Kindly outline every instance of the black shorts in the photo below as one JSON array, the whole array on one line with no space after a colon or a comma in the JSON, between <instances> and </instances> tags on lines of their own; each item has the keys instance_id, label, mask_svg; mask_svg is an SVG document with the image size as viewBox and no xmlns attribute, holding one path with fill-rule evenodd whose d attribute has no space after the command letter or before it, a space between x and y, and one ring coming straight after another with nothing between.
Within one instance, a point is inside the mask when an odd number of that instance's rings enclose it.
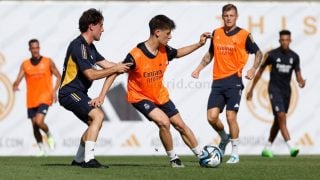
<instances>
[{"instance_id":1,"label":"black shorts","mask_svg":"<svg viewBox=\"0 0 320 180\"><path fill-rule=\"evenodd\" d=\"M47 114L49 107L49 105L45 104L41 104L37 107L32 108L28 108L27 112L28 114L28 118L32 119L32 118L36 116L37 113L41 113L45 115Z\"/></svg>"},{"instance_id":2,"label":"black shorts","mask_svg":"<svg viewBox=\"0 0 320 180\"><path fill-rule=\"evenodd\" d=\"M220 113L221 113L226 105L226 110L232 110L237 112L239 110L242 92L243 88L244 88L241 77L239 77L235 74L226 78L213 81L212 86L211 92L209 96L208 102L207 109L208 110L212 108L217 107L220 109Z\"/></svg>"},{"instance_id":3,"label":"black shorts","mask_svg":"<svg viewBox=\"0 0 320 180\"><path fill-rule=\"evenodd\" d=\"M132 105L148 119L151 120L148 115L153 109L158 108L162 110L168 117L169 118L179 113L174 104L170 99L167 103L166 103L162 105L157 105L152 102L153 101L147 100L143 100L136 103L132 103Z\"/></svg>"},{"instance_id":4,"label":"black shorts","mask_svg":"<svg viewBox=\"0 0 320 180\"><path fill-rule=\"evenodd\" d=\"M290 92L288 93L283 94L283 93L275 91L269 91L269 97L271 102L273 114L276 115L276 113L281 112L283 112L287 113L288 111L290 102L291 94Z\"/></svg>"},{"instance_id":5,"label":"black shorts","mask_svg":"<svg viewBox=\"0 0 320 180\"><path fill-rule=\"evenodd\" d=\"M91 99L88 95L82 92L74 92L64 97L59 96L59 101L60 105L64 107L66 109L72 112L81 120L85 123L87 124L89 117L88 115L89 113L94 107L89 104L89 102Z\"/></svg>"}]
</instances>

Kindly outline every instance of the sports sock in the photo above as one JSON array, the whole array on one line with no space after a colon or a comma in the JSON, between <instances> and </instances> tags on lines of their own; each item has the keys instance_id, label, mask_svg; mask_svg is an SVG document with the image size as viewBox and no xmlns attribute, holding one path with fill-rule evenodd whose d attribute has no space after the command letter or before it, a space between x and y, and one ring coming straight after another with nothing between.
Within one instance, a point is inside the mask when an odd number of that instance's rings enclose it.
<instances>
[{"instance_id":1,"label":"sports sock","mask_svg":"<svg viewBox=\"0 0 320 180\"><path fill-rule=\"evenodd\" d=\"M217 131L217 132L221 138L222 142L223 141L228 139L228 135L226 134L225 130L220 130L222 131Z\"/></svg>"},{"instance_id":2,"label":"sports sock","mask_svg":"<svg viewBox=\"0 0 320 180\"><path fill-rule=\"evenodd\" d=\"M38 146L40 150L45 151L45 147L43 143L44 142L38 142Z\"/></svg>"},{"instance_id":3,"label":"sports sock","mask_svg":"<svg viewBox=\"0 0 320 180\"><path fill-rule=\"evenodd\" d=\"M269 150L271 149L272 144L269 140L265 145L264 149Z\"/></svg>"},{"instance_id":4,"label":"sports sock","mask_svg":"<svg viewBox=\"0 0 320 180\"><path fill-rule=\"evenodd\" d=\"M91 141L86 141L85 144L85 151L84 155L85 153L85 159L84 157L85 162L87 162L92 159L94 159L94 152L95 142Z\"/></svg>"},{"instance_id":5,"label":"sports sock","mask_svg":"<svg viewBox=\"0 0 320 180\"><path fill-rule=\"evenodd\" d=\"M191 149L194 154L195 154L198 159L200 159L201 153L201 147L200 149L199 145Z\"/></svg>"},{"instance_id":6,"label":"sports sock","mask_svg":"<svg viewBox=\"0 0 320 180\"><path fill-rule=\"evenodd\" d=\"M75 161L80 163L81 162L85 161L84 160L85 152L85 146L84 146L80 143L75 157L74 158Z\"/></svg>"},{"instance_id":7,"label":"sports sock","mask_svg":"<svg viewBox=\"0 0 320 180\"><path fill-rule=\"evenodd\" d=\"M52 137L52 135L50 131L48 130L47 134L46 132L48 138L51 137Z\"/></svg>"},{"instance_id":8,"label":"sports sock","mask_svg":"<svg viewBox=\"0 0 320 180\"><path fill-rule=\"evenodd\" d=\"M231 139L232 148L232 152L231 155L238 156L238 148L240 141L239 143L239 139Z\"/></svg>"},{"instance_id":9,"label":"sports sock","mask_svg":"<svg viewBox=\"0 0 320 180\"><path fill-rule=\"evenodd\" d=\"M174 150L170 150L172 151L166 151L168 156L170 160L170 161L175 159L179 158L177 154L176 154Z\"/></svg>"},{"instance_id":10,"label":"sports sock","mask_svg":"<svg viewBox=\"0 0 320 180\"><path fill-rule=\"evenodd\" d=\"M289 150L290 151L293 146L291 140L287 140L289 141L286 141L286 144Z\"/></svg>"}]
</instances>

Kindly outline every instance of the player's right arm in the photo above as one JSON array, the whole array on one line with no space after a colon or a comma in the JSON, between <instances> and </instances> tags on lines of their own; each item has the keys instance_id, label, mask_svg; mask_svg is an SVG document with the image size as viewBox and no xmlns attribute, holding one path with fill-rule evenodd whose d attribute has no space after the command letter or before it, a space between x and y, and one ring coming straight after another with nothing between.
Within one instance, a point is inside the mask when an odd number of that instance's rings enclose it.
<instances>
[{"instance_id":1,"label":"player's right arm","mask_svg":"<svg viewBox=\"0 0 320 180\"><path fill-rule=\"evenodd\" d=\"M200 72L211 62L213 58L213 55L209 50L204 56L202 59L202 60L195 70L193 71L191 75L193 76L191 77L198 79L199 77Z\"/></svg>"},{"instance_id":2,"label":"player's right arm","mask_svg":"<svg viewBox=\"0 0 320 180\"><path fill-rule=\"evenodd\" d=\"M25 75L25 73L23 69L23 65L21 64L19 72L17 77L13 84L13 91L18 91L19 89L19 85L21 81Z\"/></svg>"},{"instance_id":3,"label":"player's right arm","mask_svg":"<svg viewBox=\"0 0 320 180\"><path fill-rule=\"evenodd\" d=\"M251 100L253 96L253 90L256 85L258 81L261 77L263 72L267 66L268 61L267 61L269 56L267 52L265 56L264 62L260 67L254 78L252 82L252 84L248 92L247 93L247 97L246 95L247 100Z\"/></svg>"},{"instance_id":4,"label":"player's right arm","mask_svg":"<svg viewBox=\"0 0 320 180\"><path fill-rule=\"evenodd\" d=\"M121 64L123 63L119 64L116 64L113 66L109 68L98 70L91 68L87 69L83 71L84 75L90 80L95 80L110 76L114 74L123 73L128 71L130 67L130 63Z\"/></svg>"}]
</instances>

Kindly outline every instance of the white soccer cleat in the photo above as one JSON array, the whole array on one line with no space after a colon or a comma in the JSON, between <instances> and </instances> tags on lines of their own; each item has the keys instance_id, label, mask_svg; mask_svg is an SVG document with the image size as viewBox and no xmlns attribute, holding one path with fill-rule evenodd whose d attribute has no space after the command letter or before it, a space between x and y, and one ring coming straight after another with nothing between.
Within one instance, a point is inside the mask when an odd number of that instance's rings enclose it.
<instances>
[{"instance_id":1,"label":"white soccer cleat","mask_svg":"<svg viewBox=\"0 0 320 180\"><path fill-rule=\"evenodd\" d=\"M229 164L234 164L239 163L240 159L239 160L239 156L231 155L230 158L226 163Z\"/></svg>"},{"instance_id":2,"label":"white soccer cleat","mask_svg":"<svg viewBox=\"0 0 320 180\"><path fill-rule=\"evenodd\" d=\"M53 150L55 147L55 139L54 141L53 137L49 136L47 140L49 148L51 149L49 150Z\"/></svg>"}]
</instances>

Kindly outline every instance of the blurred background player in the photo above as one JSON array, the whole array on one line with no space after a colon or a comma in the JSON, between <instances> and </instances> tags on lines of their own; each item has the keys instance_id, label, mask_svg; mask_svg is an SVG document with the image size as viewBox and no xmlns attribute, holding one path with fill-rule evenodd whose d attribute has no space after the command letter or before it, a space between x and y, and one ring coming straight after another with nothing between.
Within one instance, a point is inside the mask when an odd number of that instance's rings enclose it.
<instances>
[{"instance_id":1,"label":"blurred background player","mask_svg":"<svg viewBox=\"0 0 320 180\"><path fill-rule=\"evenodd\" d=\"M170 61L175 58L179 58L191 53L205 44L207 38L210 37L210 33L203 33L200 37L200 41L194 44L177 49L168 46L168 42L172 37L171 32L175 27L175 23L165 15L158 15L149 20L150 36L146 41L140 43L134 48L130 52L126 57L124 62L131 62L133 64L128 72L128 101L140 112L147 118L158 126L160 138L169 158L171 166L175 168L184 167L184 166L175 151L173 145L172 135L170 131L170 123L179 132L183 140L196 156L199 157L201 153L201 149L191 129L185 124L180 115L173 102L170 100L168 90L163 84L163 79L165 71Z\"/></svg>"},{"instance_id":2,"label":"blurred background player","mask_svg":"<svg viewBox=\"0 0 320 180\"><path fill-rule=\"evenodd\" d=\"M94 153L96 141L103 123L104 115L103 111L99 107L95 107L90 104L91 99L88 95L88 90L91 86L94 80L108 77L114 74L126 72L129 68L128 64L117 64L107 61L97 50L93 42L95 41L99 41L104 30L103 25L103 16L100 11L92 8L84 11L79 20L79 29L81 34L70 43L67 51L64 63L64 67L61 84L59 92L59 103L66 109L73 112L76 116L88 126L81 138L79 146L75 157L71 164L75 166L80 166L84 168L107 168L108 166L100 164L95 158ZM101 68L103 69L97 69L97 65Z\"/></svg>"},{"instance_id":3,"label":"blurred background player","mask_svg":"<svg viewBox=\"0 0 320 180\"><path fill-rule=\"evenodd\" d=\"M226 106L226 116L230 132L232 147L232 152L230 158L226 163L238 163L239 161L238 149L239 141L239 127L237 121L237 113L239 109L242 91L244 87L242 81L242 70L248 59L249 53L255 54L255 58L253 66L247 71L246 78L250 80L253 78L262 58L262 54L249 32L236 26L236 22L238 18L237 8L232 4L228 4L222 7L222 18L224 23L223 27L218 28L213 31L211 44L209 49L196 69L192 72L192 77L198 78L201 70L209 64L214 56L213 78L212 89L209 97L207 109L207 118L209 123L217 132L221 136L221 141L219 147L224 154L226 146L230 141L230 137L226 134L223 124L219 118L219 113L222 113L225 106Z\"/></svg>"},{"instance_id":4,"label":"blurred background player","mask_svg":"<svg viewBox=\"0 0 320 180\"><path fill-rule=\"evenodd\" d=\"M40 129L47 135L47 141L50 149L54 149L55 143L53 137L49 130L48 125L44 121L49 108L53 102L56 102L57 98L56 94L61 80L61 76L54 63L49 57L45 57L40 54L40 47L38 39L31 39L28 44L29 46L29 50L31 53L31 58L23 61L20 68L17 78L13 84L13 90L16 91L20 89L18 87L23 77L25 77L27 89L26 91L27 97L28 118L32 119L33 133L38 145L40 150L37 155L42 156L46 154ZM56 78L55 86L53 88L53 81L52 76L53 74Z\"/></svg>"},{"instance_id":5,"label":"blurred background player","mask_svg":"<svg viewBox=\"0 0 320 180\"><path fill-rule=\"evenodd\" d=\"M247 94L247 100L251 100L253 95L253 90L256 84L260 78L266 67L270 65L271 70L270 73L270 79L268 89L270 101L272 106L272 110L274 115L274 119L273 124L271 128L269 138L263 150L261 155L264 157L273 157L273 154L271 150L272 143L273 143L279 131L280 130L283 137L288 147L290 155L293 157L297 156L300 150L294 147L293 147L287 126L286 125L286 114L288 111L291 95L291 89L290 85L293 69L296 75L296 79L298 83L300 88L304 88L306 81L302 77L300 69L300 60L298 54L291 50L289 46L291 42L291 32L287 30L283 30L279 32L279 39L280 47L272 50L265 54L264 61L258 71L253 81L250 89Z\"/></svg>"}]
</instances>

